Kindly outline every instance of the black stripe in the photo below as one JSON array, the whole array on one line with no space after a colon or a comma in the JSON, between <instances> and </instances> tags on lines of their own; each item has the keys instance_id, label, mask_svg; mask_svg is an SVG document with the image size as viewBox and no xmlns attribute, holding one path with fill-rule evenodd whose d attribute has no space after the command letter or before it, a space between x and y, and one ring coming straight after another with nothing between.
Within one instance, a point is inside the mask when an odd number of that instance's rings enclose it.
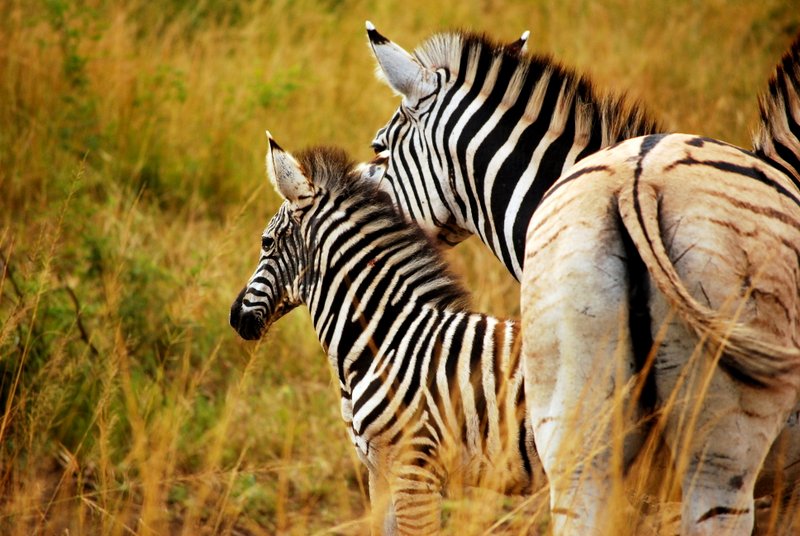
<instances>
[{"instance_id":1,"label":"black stripe","mask_svg":"<svg viewBox=\"0 0 800 536\"><path fill-rule=\"evenodd\" d=\"M584 167L564 178L559 180L558 182L549 189L545 193L542 197L542 202L550 196L568 183L573 181L585 175L600 171L610 171L609 167L605 165L597 165L593 166Z\"/></svg>"},{"instance_id":2,"label":"black stripe","mask_svg":"<svg viewBox=\"0 0 800 536\"><path fill-rule=\"evenodd\" d=\"M497 134L496 130L490 133L482 145L477 148L473 161L473 172L472 177L465 177L465 187L467 191L467 197L476 201L480 208L476 209L486 216L486 223L483 229L478 229L484 242L493 249L490 227L491 214L488 212L486 196L483 195L486 170L490 161L498 149L507 138ZM486 124L497 110L503 98L510 83L518 62L506 57L493 59L501 62L497 77L491 91L467 122L461 134L460 140L465 141L463 158L466 159L465 148ZM486 147L488 141L491 147ZM459 142L459 149L463 146ZM463 156L459 155L459 161Z\"/></svg>"},{"instance_id":3,"label":"black stripe","mask_svg":"<svg viewBox=\"0 0 800 536\"><path fill-rule=\"evenodd\" d=\"M474 138L478 128L482 126L468 120L456 142L455 154L466 193L465 197L469 209L467 221L478 222L478 202L476 198L474 185L471 184L470 177L468 170L466 153L468 146ZM468 107L479 97L482 86L481 79L474 81L467 94L453 114L454 124L462 117ZM480 47L476 70L480 73L487 72L492 63L493 55L487 47Z\"/></svg>"},{"instance_id":4,"label":"black stripe","mask_svg":"<svg viewBox=\"0 0 800 536\"><path fill-rule=\"evenodd\" d=\"M570 109L564 131L545 151L538 165L532 186L524 195L523 201L515 220L512 236L513 248L516 253L519 266L523 265L527 227L533 213L547 191L561 176L563 167L569 152L573 147L575 134L575 115L574 110Z\"/></svg>"},{"instance_id":5,"label":"black stripe","mask_svg":"<svg viewBox=\"0 0 800 536\"><path fill-rule=\"evenodd\" d=\"M694 165L703 165L711 167L721 171L735 174L753 179L770 187L792 200L795 204L800 204L800 199L792 192L786 189L780 184L767 176L765 172L754 165L746 166L726 161L716 160L698 160L692 157L688 157L677 161L670 165L670 168L679 165L691 166Z\"/></svg>"},{"instance_id":6,"label":"black stripe","mask_svg":"<svg viewBox=\"0 0 800 536\"><path fill-rule=\"evenodd\" d=\"M460 432L462 443L466 445L466 428L461 420L462 410L463 405L460 388L458 386L457 368L460 352L463 346L463 342L469 316L462 316L453 332L451 339L450 350L446 356L445 369L449 390L448 395L456 417L457 422L450 425L460 428Z\"/></svg>"},{"instance_id":7,"label":"black stripe","mask_svg":"<svg viewBox=\"0 0 800 536\"><path fill-rule=\"evenodd\" d=\"M781 163L775 160L759 149L755 154L755 155L770 166L776 169L782 173L795 183L800 189L800 181L794 177L790 169L785 166ZM778 142L773 140L773 143L777 148ZM800 166L800 161L799 161L797 166ZM800 167L796 168L800 171Z\"/></svg>"},{"instance_id":8,"label":"black stripe","mask_svg":"<svg viewBox=\"0 0 800 536\"><path fill-rule=\"evenodd\" d=\"M527 475L531 476L533 472L531 461L528 454L527 440L528 426L527 418L523 418L519 424L518 445L519 452L522 459L524 469ZM524 389L520 389L521 393Z\"/></svg>"},{"instance_id":9,"label":"black stripe","mask_svg":"<svg viewBox=\"0 0 800 536\"><path fill-rule=\"evenodd\" d=\"M450 196L445 195L443 185L446 177L436 176L435 171L445 169L439 154L439 151L435 145L435 136L437 122L445 106L441 103L442 99L437 98L433 105L430 113L420 120L420 127L414 132L419 137L420 153L425 156L426 163L433 179L431 182L439 199L445 204ZM449 77L449 72L436 71L437 88L434 94L438 97L443 85ZM425 179L424 175L420 175L423 190L426 199L433 199L429 192L430 183ZM436 227L445 227L448 223L440 221L434 212L430 209L430 216L433 223ZM426 136L430 136L429 144L425 143ZM414 176L409 176L410 180L414 182Z\"/></svg>"},{"instance_id":10,"label":"black stripe","mask_svg":"<svg viewBox=\"0 0 800 536\"><path fill-rule=\"evenodd\" d=\"M443 322L433 343L433 357L429 370L428 387L432 398L446 427L447 424L447 414L443 402L443 398L450 396L449 392L440 393L437 378L441 367L444 367L445 376L449 387L450 374L448 367L450 354L443 355L444 343L444 339L452 323L458 321L463 321L463 317L453 314Z\"/></svg>"},{"instance_id":11,"label":"black stripe","mask_svg":"<svg viewBox=\"0 0 800 536\"><path fill-rule=\"evenodd\" d=\"M711 509L704 514L698 519L697 523L700 523L717 516L722 515L744 515L749 514L750 510L749 508L733 508L722 506L718 506Z\"/></svg>"},{"instance_id":12,"label":"black stripe","mask_svg":"<svg viewBox=\"0 0 800 536\"><path fill-rule=\"evenodd\" d=\"M486 334L487 324L486 317L482 316L476 324L474 334L473 342L470 354L470 381L473 391L474 408L464 408L464 414L465 421L474 412L478 418L478 439L483 445L484 452L487 444L485 440L488 427L488 413L486 409L486 395L483 388L482 354L484 349L484 343Z\"/></svg>"},{"instance_id":13,"label":"black stripe","mask_svg":"<svg viewBox=\"0 0 800 536\"><path fill-rule=\"evenodd\" d=\"M446 165L442 167L451 174L454 174L455 165L448 144L452 137L452 131L463 113L465 108L469 105L471 99L464 97L454 110L449 110L449 105L456 93L458 93L464 82L469 62L469 47L465 47L462 51L458 74L453 84L452 88L444 97L440 113L434 121L438 128L438 124L440 120L444 119L443 128L444 134L443 139L445 144L441 152L445 155ZM462 219L466 219L467 212L466 206L454 190L453 196ZM448 115L442 116L446 109ZM452 176L447 178L452 181Z\"/></svg>"},{"instance_id":14,"label":"black stripe","mask_svg":"<svg viewBox=\"0 0 800 536\"><path fill-rule=\"evenodd\" d=\"M388 395L382 398L361 422L359 428L355 429L357 434L363 433L387 408L403 378L403 373L413 354L410 351L403 355L394 354L393 359L405 359L405 366L400 366L401 370L391 384ZM378 377L371 381L362 395L353 403L353 415L355 416L362 406L371 401L379 389L387 383L389 377ZM391 347L396 349L399 345L399 339L408 333L412 323L419 318L414 315L408 315L398 327L392 332L393 338L391 342ZM396 421L397 416L394 412L387 423L382 427L381 431L385 430L393 425ZM388 365L384 375L389 375L394 365ZM358 382L353 382L350 388L354 389Z\"/></svg>"},{"instance_id":15,"label":"black stripe","mask_svg":"<svg viewBox=\"0 0 800 536\"><path fill-rule=\"evenodd\" d=\"M643 171L643 161L647 154L661 142L667 135L665 134L655 134L644 137L641 143L636 167L634 174L635 184L639 179ZM634 189L636 189L635 185Z\"/></svg>"},{"instance_id":16,"label":"black stripe","mask_svg":"<svg viewBox=\"0 0 800 536\"><path fill-rule=\"evenodd\" d=\"M791 149L777 140L773 140L773 144L775 151L781 159L793 169L797 175L800 175L800 157ZM790 172L782 165L777 165L773 160L772 164L779 169L800 188L800 180L794 174ZM800 148L800 140L795 140L796 148Z\"/></svg>"},{"instance_id":17,"label":"black stripe","mask_svg":"<svg viewBox=\"0 0 800 536\"><path fill-rule=\"evenodd\" d=\"M617 216L617 223L625 254L628 282L628 309L629 313L628 326L631 339L635 370L636 374L645 375L638 380L642 386L639 402L646 414L650 415L655 408L657 400L657 391L652 359L648 359L653 345L653 341L651 329L652 321L649 305L650 288L647 268L619 216Z\"/></svg>"},{"instance_id":18,"label":"black stripe","mask_svg":"<svg viewBox=\"0 0 800 536\"><path fill-rule=\"evenodd\" d=\"M502 229L506 211L515 187L532 159L534 152L548 130L560 91L560 80L555 76L549 80L541 107L541 111L536 119L524 129L518 140L516 148L500 167L497 174L497 181L507 177L504 182L506 186L505 191L497 191L498 196L497 200L492 199L492 208L499 207L499 211L492 214L498 229ZM513 239L510 245L504 239L499 242L499 258L513 275L512 255L519 256L517 251L518 247ZM539 200L532 203L530 198L526 198L515 217L529 221Z\"/></svg>"},{"instance_id":19,"label":"black stripe","mask_svg":"<svg viewBox=\"0 0 800 536\"><path fill-rule=\"evenodd\" d=\"M367 315L374 311L374 315L364 320L371 321L378 320L373 332L372 339L377 347L391 336L394 323L401 315L408 301L398 297L397 292L404 292L403 287L395 287L391 295L387 295L390 285L402 267L402 262L396 256L405 254L405 245L401 243L397 246L383 248L381 258L375 261L375 265L369 268L381 277L367 303L362 304ZM375 356L368 345L353 361L349 370L354 374L353 384L359 383L368 370ZM360 333L363 329L359 322L346 324L349 328ZM339 363L340 373L343 374L343 360L347 353L343 353ZM385 306L378 312L378 305L383 298L387 298ZM349 349L353 345L341 347ZM353 314L349 310L348 315Z\"/></svg>"},{"instance_id":20,"label":"black stripe","mask_svg":"<svg viewBox=\"0 0 800 536\"><path fill-rule=\"evenodd\" d=\"M409 342L408 347L409 353L415 355L414 365L410 382L407 389L403 395L403 402L406 407L410 406L421 385L422 367L425 359L426 351L431 346L435 332L439 314L436 310L428 308L423 310L421 314L423 318L413 334L404 334ZM408 374L408 369L403 370L403 374ZM399 388L400 379L397 382Z\"/></svg>"}]
</instances>

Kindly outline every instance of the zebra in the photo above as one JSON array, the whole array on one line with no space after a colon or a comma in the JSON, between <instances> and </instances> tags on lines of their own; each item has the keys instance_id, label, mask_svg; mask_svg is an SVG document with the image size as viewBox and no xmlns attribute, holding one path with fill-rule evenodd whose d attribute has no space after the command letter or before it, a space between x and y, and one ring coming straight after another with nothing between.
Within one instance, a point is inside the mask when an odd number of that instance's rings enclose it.
<instances>
[{"instance_id":1,"label":"zebra","mask_svg":"<svg viewBox=\"0 0 800 536\"><path fill-rule=\"evenodd\" d=\"M683 476L682 532L686 534L749 534L753 521L753 486L761 462L798 399L800 320L797 273L800 262L800 141L800 38L782 61L761 103L761 122L753 153L699 136L670 135L636 103L628 103L624 97L598 94L587 79L545 57L523 58L483 36L467 33L437 33L411 55L367 24L368 39L383 78L402 98L399 108L373 140L374 151L390 155L390 167L382 182L401 210L440 242L452 245L475 233L521 283L522 327L529 415L550 486L554 533L601 534L601 515L614 469L609 449L595 449L596 444L611 445L611 428L594 418L598 401L637 398L636 404L622 404L629 424L665 411L663 436ZM699 393L687 387L688 362L696 364L718 363L705 380L717 396L696 403L692 440L681 441L687 396ZM621 450L623 469L639 453L648 428L630 426ZM749 431L737 445L711 446L738 427ZM597 439L588 445L567 445L577 429ZM587 463L560 464L557 457L570 450ZM796 423L783 431L795 448L800 440ZM770 242L768 265L757 236ZM721 311L729 297L742 307ZM730 412L716 422L709 417L713 411ZM710 259L718 261L717 273L707 270ZM587 371L609 370L604 379ZM635 382L635 392L621 389Z\"/></svg>"},{"instance_id":2,"label":"zebra","mask_svg":"<svg viewBox=\"0 0 800 536\"><path fill-rule=\"evenodd\" d=\"M441 493L446 480L519 494L543 487L545 481L526 416L518 323L468 311L466 293L446 268L439 252L418 229L398 216L391 200L377 189L375 179L386 170L385 159L355 168L343 151L330 148L313 148L293 157L269 137L267 172L284 201L261 236L261 255L255 272L230 308L230 325L245 339L260 339L273 323L301 303L307 304L315 330L339 384L342 416L359 457L368 469L373 532L428 533L439 530Z\"/></svg>"}]
</instances>

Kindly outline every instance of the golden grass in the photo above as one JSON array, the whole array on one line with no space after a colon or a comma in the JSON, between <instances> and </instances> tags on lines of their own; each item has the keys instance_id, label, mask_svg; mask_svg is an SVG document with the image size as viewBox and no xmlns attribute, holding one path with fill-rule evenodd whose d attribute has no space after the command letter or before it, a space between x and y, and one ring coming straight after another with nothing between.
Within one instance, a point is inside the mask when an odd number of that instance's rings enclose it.
<instances>
[{"instance_id":1,"label":"golden grass","mask_svg":"<svg viewBox=\"0 0 800 536\"><path fill-rule=\"evenodd\" d=\"M260 344L244 344L227 325L227 308L254 266L260 229L278 204L262 173L267 127L291 151L312 143L337 143L361 160L370 156L369 141L398 103L376 79L362 24L366 18L407 49L439 29L466 27L511 40L530 28L530 48L591 72L599 86L629 91L643 100L674 129L711 135L746 146L756 113L755 96L800 23L800 13L790 0L689 2L566 1L553 5L516 0L479 2L245 1L164 2L0 0L0 389L4 411L0 428L0 533L195 534L364 533L368 521L365 477L340 423L335 388L305 312L289 314ZM516 501L475 491L446 503L448 533L520 533L547 527L546 500ZM469 282L476 310L518 316L517 286L473 239L448 257Z\"/></svg>"}]
</instances>

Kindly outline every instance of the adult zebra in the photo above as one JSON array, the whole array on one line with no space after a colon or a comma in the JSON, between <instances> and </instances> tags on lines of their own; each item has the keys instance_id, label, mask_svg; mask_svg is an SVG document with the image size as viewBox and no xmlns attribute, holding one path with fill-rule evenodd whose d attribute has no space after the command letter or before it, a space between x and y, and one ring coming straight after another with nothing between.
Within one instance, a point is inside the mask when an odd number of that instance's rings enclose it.
<instances>
[{"instance_id":1,"label":"adult zebra","mask_svg":"<svg viewBox=\"0 0 800 536\"><path fill-rule=\"evenodd\" d=\"M270 139L266 166L277 190L285 200L262 234L259 266L230 309L230 323L244 339L259 339L271 324L300 303L308 305L313 324L340 385L342 415L360 459L368 467L374 534L383 526L387 533L430 533L439 530L439 502L445 481L490 487L505 492L526 492L545 483L525 411L518 324L466 311L466 294L447 271L440 255L416 226L408 224L396 213L391 200L377 189L374 181L365 181L343 152L330 149L313 149L294 158ZM382 174L383 166L376 164L363 169L374 176ZM387 509L387 490L392 497Z\"/></svg>"},{"instance_id":2,"label":"adult zebra","mask_svg":"<svg viewBox=\"0 0 800 536\"><path fill-rule=\"evenodd\" d=\"M607 96L597 96L587 81L545 58L521 59L483 37L458 33L435 35L411 56L367 24L368 38L387 82L404 98L397 112L375 138L373 148L392 154L385 182L402 211L444 242L455 243L474 232L523 284L522 299L526 360L538 356L537 367L526 367L530 413L546 472L551 479L551 509L556 533L597 534L613 471L626 467L641 446L644 431L633 426L655 406L666 411L665 438L677 460L684 500L682 526L686 534L749 534L753 518L752 490L760 464L796 401L800 384L800 309L798 263L800 256L800 96L800 46L796 43L784 59L762 103L762 120L756 155L696 136L649 136L598 152L620 140L654 133L659 127L637 107ZM612 425L595 417L598 405L610 398L619 409L639 371L652 369L655 389L646 389L638 404L621 412L629 429L617 463L612 463ZM695 365L712 364L699 387L687 388L685 366L696 352ZM578 428L595 439L589 444L568 444L567 437ZM701 411L690 413L693 438L682 441L683 419L689 406ZM743 440L719 446L715 442L741 428L748 431ZM580 462L559 464L557 453L570 450ZM742 307L722 311L729 297ZM765 256L760 240L768 240L770 257ZM712 420L710 410L722 410L722 417ZM717 390L703 400L708 384Z\"/></svg>"}]
</instances>

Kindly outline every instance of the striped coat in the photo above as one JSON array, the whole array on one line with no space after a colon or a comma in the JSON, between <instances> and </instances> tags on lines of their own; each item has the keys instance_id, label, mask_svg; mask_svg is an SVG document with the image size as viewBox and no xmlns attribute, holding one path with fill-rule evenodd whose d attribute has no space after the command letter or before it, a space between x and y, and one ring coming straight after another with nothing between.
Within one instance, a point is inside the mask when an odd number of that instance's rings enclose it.
<instances>
[{"instance_id":1,"label":"striped coat","mask_svg":"<svg viewBox=\"0 0 800 536\"><path fill-rule=\"evenodd\" d=\"M298 304L307 304L315 328L340 387L342 416L360 458L369 469L375 532L426 533L437 531L440 523L439 504L446 482L490 487L506 493L523 493L545 483L525 409L518 323L467 311L463 292L443 266L442 259L417 228L403 221L388 198L379 194L373 182L364 180L342 152L318 148L294 158L271 141L267 167L279 192L286 200L262 235L262 253L256 271L231 308L230 323L244 339L259 339L275 321ZM375 164L362 172L375 174Z\"/></svg>"}]
</instances>

